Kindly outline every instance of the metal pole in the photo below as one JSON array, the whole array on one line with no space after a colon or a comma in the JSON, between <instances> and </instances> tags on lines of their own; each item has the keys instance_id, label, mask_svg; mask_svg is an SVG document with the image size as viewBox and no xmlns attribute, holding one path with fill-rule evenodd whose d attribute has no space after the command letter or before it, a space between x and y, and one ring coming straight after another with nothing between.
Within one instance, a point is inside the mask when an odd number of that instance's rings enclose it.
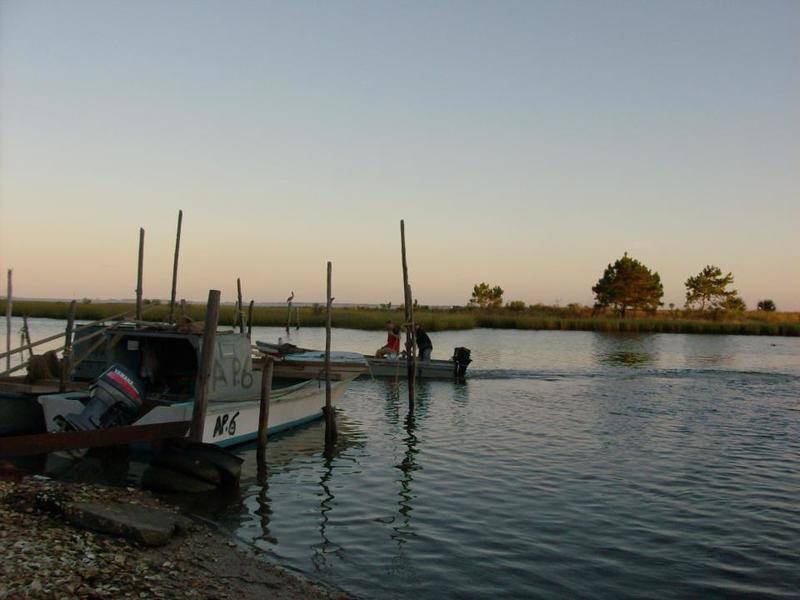
<instances>
[{"instance_id":1,"label":"metal pole","mask_svg":"<svg viewBox=\"0 0 800 600\"><path fill-rule=\"evenodd\" d=\"M169 323L171 324L175 322L175 308L176 294L177 276L179 257L180 243L182 223L182 210L179 210L174 258L173 267L170 306Z\"/></svg>"},{"instance_id":2,"label":"metal pole","mask_svg":"<svg viewBox=\"0 0 800 600\"><path fill-rule=\"evenodd\" d=\"M202 442L208 401L208 383L213 367L215 348L215 340L219 314L220 296L220 290L209 290L200 360L195 388L195 394L190 435L191 439L196 442Z\"/></svg>"}]
</instances>

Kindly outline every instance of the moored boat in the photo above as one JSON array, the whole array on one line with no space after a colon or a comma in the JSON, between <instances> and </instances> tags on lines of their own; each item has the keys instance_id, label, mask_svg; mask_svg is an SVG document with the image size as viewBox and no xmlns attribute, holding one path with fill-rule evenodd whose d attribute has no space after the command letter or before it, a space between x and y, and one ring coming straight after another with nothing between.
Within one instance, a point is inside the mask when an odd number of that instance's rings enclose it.
<instances>
[{"instance_id":1,"label":"moored boat","mask_svg":"<svg viewBox=\"0 0 800 600\"><path fill-rule=\"evenodd\" d=\"M188 422L192 419L196 382L203 335L192 331L186 332L164 327L130 327L112 332L102 354L95 357L95 372L101 365L107 369L95 380L90 391L41 395L38 400L43 409L47 432L100 430L107 424L130 427ZM252 360L250 340L243 334L221 330L216 335L211 373L208 383L208 403L202 440L220 446L229 446L255 439L258 430L260 393L263 364ZM318 379L299 378L275 381L272 387L268 431L273 433L321 418L325 397L325 381ZM331 385L333 402L344 394L350 382L360 371L344 374ZM98 389L104 386L107 393L101 400Z\"/></svg>"}]
</instances>

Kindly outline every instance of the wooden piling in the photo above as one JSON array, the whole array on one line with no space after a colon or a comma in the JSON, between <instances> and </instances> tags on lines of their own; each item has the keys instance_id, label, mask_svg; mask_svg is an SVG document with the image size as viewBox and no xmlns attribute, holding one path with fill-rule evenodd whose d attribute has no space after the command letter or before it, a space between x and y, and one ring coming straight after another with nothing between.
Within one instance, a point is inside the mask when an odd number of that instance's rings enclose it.
<instances>
[{"instance_id":1,"label":"wooden piling","mask_svg":"<svg viewBox=\"0 0 800 600\"><path fill-rule=\"evenodd\" d=\"M415 380L416 371L414 346L413 303L409 282L406 250L404 220L400 220L401 240L402 268L403 273L405 304L406 340L406 354L409 409L413 411L415 403Z\"/></svg>"},{"instance_id":2,"label":"wooden piling","mask_svg":"<svg viewBox=\"0 0 800 600\"><path fill-rule=\"evenodd\" d=\"M220 290L209 290L206 312L201 354L195 389L195 395L190 434L191 439L196 442L202 442L208 401L208 383L212 371L215 351L216 332L218 323L220 299Z\"/></svg>"},{"instance_id":3,"label":"wooden piling","mask_svg":"<svg viewBox=\"0 0 800 600\"><path fill-rule=\"evenodd\" d=\"M6 371L11 370L11 331L12 309L13 296L12 289L12 269L8 269L7 276L6 316Z\"/></svg>"},{"instance_id":4,"label":"wooden piling","mask_svg":"<svg viewBox=\"0 0 800 600\"><path fill-rule=\"evenodd\" d=\"M241 279L237 277L237 311L236 318L238 322L239 330L241 334L244 334L245 330L243 307L242 292Z\"/></svg>"},{"instance_id":5,"label":"wooden piling","mask_svg":"<svg viewBox=\"0 0 800 600\"><path fill-rule=\"evenodd\" d=\"M290 296L287 300L287 322L285 330L287 334L289 334L291 321L291 315L292 301L294 297L294 291L292 291Z\"/></svg>"},{"instance_id":6,"label":"wooden piling","mask_svg":"<svg viewBox=\"0 0 800 600\"><path fill-rule=\"evenodd\" d=\"M178 218L176 239L174 255L172 278L172 282L170 302L170 306L169 323L172 324L175 322L175 303L176 297L177 275L178 268L181 233L182 225L182 210L179 210Z\"/></svg>"},{"instance_id":7,"label":"wooden piling","mask_svg":"<svg viewBox=\"0 0 800 600\"><path fill-rule=\"evenodd\" d=\"M252 326L253 318L254 304L254 300L251 299L248 310L247 323L247 336L250 340L252 336Z\"/></svg>"},{"instance_id":8,"label":"wooden piling","mask_svg":"<svg viewBox=\"0 0 800 600\"><path fill-rule=\"evenodd\" d=\"M59 387L59 391L62 393L66 391L66 384L70 377L72 356L72 346L74 323L76 308L76 301L72 299L69 308L67 323L65 334L65 343L62 360Z\"/></svg>"},{"instance_id":9,"label":"wooden piling","mask_svg":"<svg viewBox=\"0 0 800 600\"><path fill-rule=\"evenodd\" d=\"M325 440L326 452L330 453L336 443L337 435L335 416L335 411L332 405L332 396L330 370L331 334L332 312L332 264L328 260L327 267L327 292L326 315L326 333L325 356L325 378L326 400L324 411L326 425L325 432Z\"/></svg>"},{"instance_id":10,"label":"wooden piling","mask_svg":"<svg viewBox=\"0 0 800 600\"><path fill-rule=\"evenodd\" d=\"M143 291L142 287L143 279L143 266L144 248L145 230L140 228L139 236L138 259L136 298L136 303L135 318L138 320L142 320L143 310Z\"/></svg>"},{"instance_id":11,"label":"wooden piling","mask_svg":"<svg viewBox=\"0 0 800 600\"><path fill-rule=\"evenodd\" d=\"M272 358L266 355L262 373L261 387L260 394L260 404L258 434L257 438L258 442L258 460L262 462L268 439L268 426L271 398L271 391L274 367Z\"/></svg>"},{"instance_id":12,"label":"wooden piling","mask_svg":"<svg viewBox=\"0 0 800 600\"><path fill-rule=\"evenodd\" d=\"M31 343L30 331L28 322L27 315L23 315L23 324L22 335L23 339L22 342L28 351L29 355L29 359L33 357L33 351ZM24 358L24 352L21 358L25 359Z\"/></svg>"}]
</instances>

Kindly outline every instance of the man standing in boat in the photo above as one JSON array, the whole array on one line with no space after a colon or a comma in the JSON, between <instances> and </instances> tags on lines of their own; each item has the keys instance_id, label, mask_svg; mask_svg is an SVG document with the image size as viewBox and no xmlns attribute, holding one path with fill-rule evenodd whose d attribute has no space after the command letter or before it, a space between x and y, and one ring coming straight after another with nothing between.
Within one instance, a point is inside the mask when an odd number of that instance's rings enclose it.
<instances>
[{"instance_id":1,"label":"man standing in boat","mask_svg":"<svg viewBox=\"0 0 800 600\"><path fill-rule=\"evenodd\" d=\"M388 333L386 344L376 352L376 357L380 358L384 358L387 356L398 355L400 351L400 328L394 325L393 321L389 320L386 324Z\"/></svg>"},{"instance_id":2,"label":"man standing in boat","mask_svg":"<svg viewBox=\"0 0 800 600\"><path fill-rule=\"evenodd\" d=\"M419 324L415 325L416 343L417 346L419 359L423 361L427 361L431 359L433 347L431 339Z\"/></svg>"}]
</instances>

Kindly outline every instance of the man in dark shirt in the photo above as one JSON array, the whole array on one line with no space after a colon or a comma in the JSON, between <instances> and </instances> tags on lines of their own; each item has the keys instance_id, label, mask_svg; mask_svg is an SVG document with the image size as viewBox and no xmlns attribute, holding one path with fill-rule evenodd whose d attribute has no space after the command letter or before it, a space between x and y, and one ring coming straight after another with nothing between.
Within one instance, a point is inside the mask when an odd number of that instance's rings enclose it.
<instances>
[{"instance_id":1,"label":"man in dark shirt","mask_svg":"<svg viewBox=\"0 0 800 600\"><path fill-rule=\"evenodd\" d=\"M433 347L432 342L430 338L420 325L416 325L415 329L416 335L416 342L420 360L426 361L431 359L431 355Z\"/></svg>"}]
</instances>

